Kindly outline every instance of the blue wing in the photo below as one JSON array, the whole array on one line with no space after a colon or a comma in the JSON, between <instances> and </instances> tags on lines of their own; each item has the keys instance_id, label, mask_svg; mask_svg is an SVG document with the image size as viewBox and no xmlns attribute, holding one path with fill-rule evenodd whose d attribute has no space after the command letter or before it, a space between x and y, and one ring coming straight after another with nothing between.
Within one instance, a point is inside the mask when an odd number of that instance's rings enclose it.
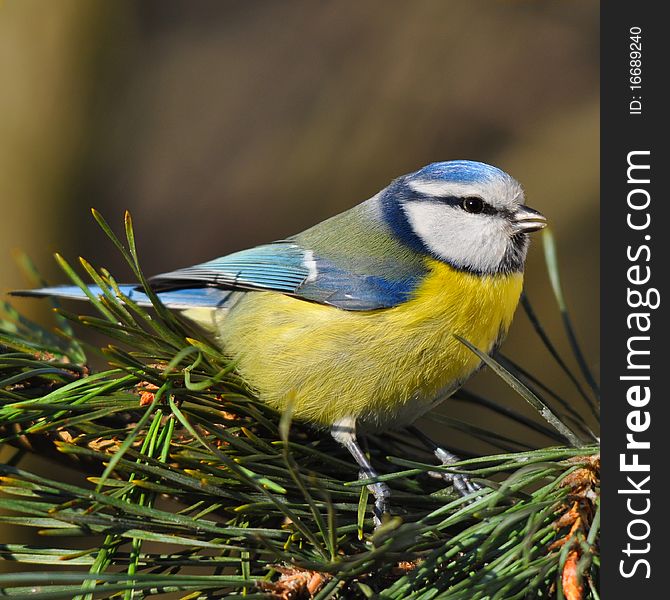
<instances>
[{"instance_id":1,"label":"blue wing","mask_svg":"<svg viewBox=\"0 0 670 600\"><path fill-rule=\"evenodd\" d=\"M420 273L405 274L402 278L395 279L376 274L357 272L353 269L340 267L337 263L302 247L292 239L260 246L232 254L204 263L156 276L149 281L162 296L166 291L198 287L212 287L224 290L265 290L279 292L309 301L335 306L346 310L361 311L392 307L408 299L418 283Z\"/></svg>"},{"instance_id":2,"label":"blue wing","mask_svg":"<svg viewBox=\"0 0 670 600\"><path fill-rule=\"evenodd\" d=\"M286 240L241 251L204 263L159 275L150 279L150 283L163 303L170 308L223 307L233 291L274 291L308 301L324 304L351 311L367 311L393 307L409 299L425 270L415 265L403 267L399 259L373 260L363 250L360 256L336 259L317 254L304 248L294 240ZM75 286L58 286L12 293L27 296L55 296L73 299L87 299L87 295ZM149 299L133 283L120 286L123 293L140 305L150 305ZM95 295L103 293L96 285L89 288Z\"/></svg>"},{"instance_id":3,"label":"blue wing","mask_svg":"<svg viewBox=\"0 0 670 600\"><path fill-rule=\"evenodd\" d=\"M310 275L310 263L305 260L305 253L297 244L281 243L264 245L238 252L203 263L156 276L150 279L151 286L158 291L180 287L207 286L215 286L228 289L271 290L287 293L294 293L298 288Z\"/></svg>"}]
</instances>

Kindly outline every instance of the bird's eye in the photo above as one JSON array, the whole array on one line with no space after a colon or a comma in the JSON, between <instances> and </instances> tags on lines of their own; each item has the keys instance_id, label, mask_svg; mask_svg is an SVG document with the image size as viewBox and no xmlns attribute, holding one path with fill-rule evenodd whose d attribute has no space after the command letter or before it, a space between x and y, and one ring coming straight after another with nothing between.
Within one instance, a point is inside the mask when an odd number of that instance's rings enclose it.
<instances>
[{"instance_id":1,"label":"bird's eye","mask_svg":"<svg viewBox=\"0 0 670 600\"><path fill-rule=\"evenodd\" d=\"M482 212L484 208L484 202L481 198L477 197L464 197L461 203L461 207L467 212L476 214Z\"/></svg>"}]
</instances>

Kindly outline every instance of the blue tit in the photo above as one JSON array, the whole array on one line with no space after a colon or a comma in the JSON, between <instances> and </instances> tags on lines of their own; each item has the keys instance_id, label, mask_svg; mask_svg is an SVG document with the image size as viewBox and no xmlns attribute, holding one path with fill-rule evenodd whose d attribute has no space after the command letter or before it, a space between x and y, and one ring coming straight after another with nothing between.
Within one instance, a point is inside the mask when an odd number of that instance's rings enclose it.
<instances>
[{"instance_id":1,"label":"blue tit","mask_svg":"<svg viewBox=\"0 0 670 600\"><path fill-rule=\"evenodd\" d=\"M262 401L281 412L290 406L294 417L331 430L333 436L350 451L366 479L377 474L357 443L356 431L373 432L406 427L457 390L481 365L479 358L453 336L459 335L485 352L492 352L506 335L519 300L530 233L543 228L547 222L540 213L524 205L524 193L519 183L504 171L484 163L461 160L435 163L400 177L370 199L292 237L159 275L150 280L163 303L209 330ZM19 293L37 296L51 295L86 299L79 287L62 286ZM389 489L384 483L369 486L375 497L376 521L388 508ZM451 481L462 494L477 489L463 476L451 476ZM149 300L132 284L121 289L141 305ZM435 454L446 465L456 457L435 445Z\"/></svg>"}]
</instances>

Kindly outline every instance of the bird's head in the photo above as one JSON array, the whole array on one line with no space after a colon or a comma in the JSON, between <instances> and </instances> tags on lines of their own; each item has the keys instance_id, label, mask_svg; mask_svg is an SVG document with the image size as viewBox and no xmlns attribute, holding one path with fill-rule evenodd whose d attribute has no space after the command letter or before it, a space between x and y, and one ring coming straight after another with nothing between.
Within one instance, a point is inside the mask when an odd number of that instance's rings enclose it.
<instances>
[{"instance_id":1,"label":"bird's head","mask_svg":"<svg viewBox=\"0 0 670 600\"><path fill-rule=\"evenodd\" d=\"M540 213L524 205L524 193L519 183L504 171L484 163L460 160L433 163L415 172L399 178L381 193L381 201L385 218L396 235L415 250L427 254L456 268L481 274L508 273L523 270L528 244L528 233L544 228L547 220Z\"/></svg>"}]
</instances>

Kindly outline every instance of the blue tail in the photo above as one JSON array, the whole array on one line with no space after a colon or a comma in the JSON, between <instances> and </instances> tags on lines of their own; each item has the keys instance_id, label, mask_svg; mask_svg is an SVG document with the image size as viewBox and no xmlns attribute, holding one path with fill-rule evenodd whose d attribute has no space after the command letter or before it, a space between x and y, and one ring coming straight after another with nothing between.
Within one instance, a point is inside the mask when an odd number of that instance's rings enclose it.
<instances>
[{"instance_id":1,"label":"blue tail","mask_svg":"<svg viewBox=\"0 0 670 600\"><path fill-rule=\"evenodd\" d=\"M213 308L222 307L231 294L231 290L225 290L212 287L204 287L202 288L187 288L158 292L157 295L166 307L177 309L202 308ZM56 297L77 300L88 300L87 295L77 286L64 285L27 290L12 291L11 295L29 297ZM118 286L121 292L140 306L152 306L149 298L133 284L123 284ZM89 286L89 290L95 295L102 295L104 291L98 286Z\"/></svg>"}]
</instances>

